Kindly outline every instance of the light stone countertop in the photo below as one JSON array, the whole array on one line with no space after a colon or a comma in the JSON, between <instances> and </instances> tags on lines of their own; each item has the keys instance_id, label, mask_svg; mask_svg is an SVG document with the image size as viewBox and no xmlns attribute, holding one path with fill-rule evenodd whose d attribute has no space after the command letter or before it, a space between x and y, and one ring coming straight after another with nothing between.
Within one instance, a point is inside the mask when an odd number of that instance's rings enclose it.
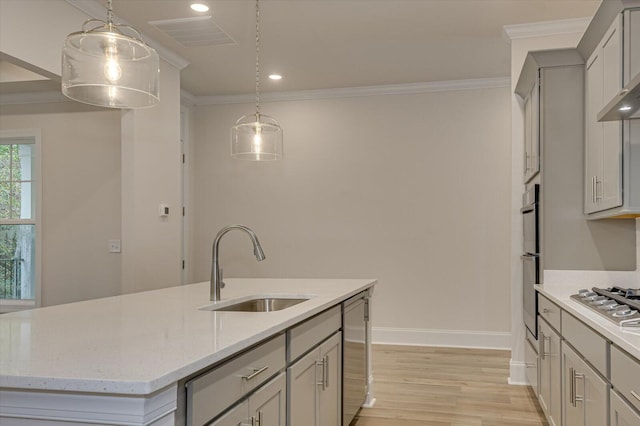
<instances>
[{"instance_id":1,"label":"light stone countertop","mask_svg":"<svg viewBox=\"0 0 640 426\"><path fill-rule=\"evenodd\" d=\"M137 395L148 395L210 365L220 361L292 326L374 285L374 279L226 279L226 286L222 291L222 303L249 295L268 295L307 296L311 299L281 311L262 313L232 312L215 312L197 309L210 304L208 282L0 315L0 388L52 390Z\"/></svg>"},{"instance_id":2,"label":"light stone countertop","mask_svg":"<svg viewBox=\"0 0 640 426\"><path fill-rule=\"evenodd\" d=\"M534 286L538 291L560 307L580 320L620 348L624 350L640 361L640 329L623 329L603 316L599 315L592 310L571 299L570 296L577 293L580 289L593 287L577 282L572 281L548 283Z\"/></svg>"}]
</instances>

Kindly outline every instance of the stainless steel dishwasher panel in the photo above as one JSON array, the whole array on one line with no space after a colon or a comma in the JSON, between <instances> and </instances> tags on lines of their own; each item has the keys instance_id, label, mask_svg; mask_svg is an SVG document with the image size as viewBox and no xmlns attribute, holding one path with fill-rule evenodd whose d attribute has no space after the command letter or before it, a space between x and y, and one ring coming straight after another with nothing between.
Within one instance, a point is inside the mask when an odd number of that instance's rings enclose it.
<instances>
[{"instance_id":1,"label":"stainless steel dishwasher panel","mask_svg":"<svg viewBox=\"0 0 640 426\"><path fill-rule=\"evenodd\" d=\"M367 355L366 340L366 325L368 318L368 299L365 292L343 303L343 336L344 340L343 351L343 426L347 426L351 423L358 411L365 401L367 389L367 380L366 359Z\"/></svg>"}]
</instances>

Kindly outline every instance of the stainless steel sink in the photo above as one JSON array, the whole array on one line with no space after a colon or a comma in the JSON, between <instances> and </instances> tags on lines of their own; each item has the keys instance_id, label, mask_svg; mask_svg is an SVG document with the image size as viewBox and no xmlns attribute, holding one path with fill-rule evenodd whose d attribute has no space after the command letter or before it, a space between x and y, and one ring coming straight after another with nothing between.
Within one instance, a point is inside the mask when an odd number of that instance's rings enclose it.
<instances>
[{"instance_id":1,"label":"stainless steel sink","mask_svg":"<svg viewBox=\"0 0 640 426\"><path fill-rule=\"evenodd\" d=\"M289 298L267 297L261 297L247 300L232 304L219 306L215 305L211 305L201 309L214 311L241 312L270 312L282 310L298 304L308 300L307 298Z\"/></svg>"}]
</instances>

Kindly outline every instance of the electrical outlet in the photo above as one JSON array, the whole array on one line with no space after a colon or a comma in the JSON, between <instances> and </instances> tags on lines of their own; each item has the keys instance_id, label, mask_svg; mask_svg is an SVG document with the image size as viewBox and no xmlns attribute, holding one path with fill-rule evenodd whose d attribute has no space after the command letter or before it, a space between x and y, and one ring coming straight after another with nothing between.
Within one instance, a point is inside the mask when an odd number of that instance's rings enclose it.
<instances>
[{"instance_id":1,"label":"electrical outlet","mask_svg":"<svg viewBox=\"0 0 640 426\"><path fill-rule=\"evenodd\" d=\"M121 241L119 240L109 240L108 243L108 249L109 253L120 253L121 251Z\"/></svg>"}]
</instances>

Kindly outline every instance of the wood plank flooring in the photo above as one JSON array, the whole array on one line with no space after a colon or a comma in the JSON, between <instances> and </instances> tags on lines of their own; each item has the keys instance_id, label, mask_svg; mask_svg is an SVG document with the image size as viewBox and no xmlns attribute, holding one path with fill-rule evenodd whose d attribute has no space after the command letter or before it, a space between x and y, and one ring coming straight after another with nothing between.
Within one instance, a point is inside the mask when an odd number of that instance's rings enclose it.
<instances>
[{"instance_id":1,"label":"wood plank flooring","mask_svg":"<svg viewBox=\"0 0 640 426\"><path fill-rule=\"evenodd\" d=\"M527 386L508 385L510 351L428 347L373 345L374 392L376 399L375 407L369 409L363 408L351 426L469 426L548 425L531 388Z\"/></svg>"}]
</instances>

